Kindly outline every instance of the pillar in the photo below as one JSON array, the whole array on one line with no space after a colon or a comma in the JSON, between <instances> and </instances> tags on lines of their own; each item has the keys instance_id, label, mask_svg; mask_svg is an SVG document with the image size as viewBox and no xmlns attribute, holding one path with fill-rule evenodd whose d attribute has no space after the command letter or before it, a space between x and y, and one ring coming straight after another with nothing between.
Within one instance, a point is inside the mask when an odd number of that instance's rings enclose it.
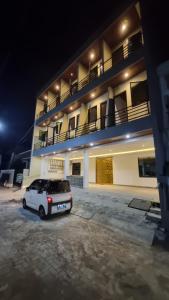
<instances>
[{"instance_id":1,"label":"pillar","mask_svg":"<svg viewBox=\"0 0 169 300\"><path fill-rule=\"evenodd\" d=\"M64 164L64 179L67 179L67 176L69 176L69 153L65 153Z\"/></svg>"},{"instance_id":2,"label":"pillar","mask_svg":"<svg viewBox=\"0 0 169 300\"><path fill-rule=\"evenodd\" d=\"M89 182L89 157L87 149L85 149L83 153L83 188L88 188Z\"/></svg>"}]
</instances>

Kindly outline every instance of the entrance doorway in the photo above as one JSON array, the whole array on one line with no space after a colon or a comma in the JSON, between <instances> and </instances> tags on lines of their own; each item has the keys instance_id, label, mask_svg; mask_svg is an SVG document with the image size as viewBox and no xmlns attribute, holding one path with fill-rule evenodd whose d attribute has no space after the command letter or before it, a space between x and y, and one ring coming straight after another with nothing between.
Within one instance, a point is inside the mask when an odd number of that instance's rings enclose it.
<instances>
[{"instance_id":1,"label":"entrance doorway","mask_svg":"<svg viewBox=\"0 0 169 300\"><path fill-rule=\"evenodd\" d=\"M112 162L112 157L107 157L105 158L97 158L96 161L96 183L99 184L112 184L113 182Z\"/></svg>"},{"instance_id":2,"label":"entrance doorway","mask_svg":"<svg viewBox=\"0 0 169 300\"><path fill-rule=\"evenodd\" d=\"M105 128L106 116L106 110L107 102L106 101L100 104L100 119L101 117L100 121L101 119L101 125L100 123L101 129L104 129Z\"/></svg>"}]
</instances>

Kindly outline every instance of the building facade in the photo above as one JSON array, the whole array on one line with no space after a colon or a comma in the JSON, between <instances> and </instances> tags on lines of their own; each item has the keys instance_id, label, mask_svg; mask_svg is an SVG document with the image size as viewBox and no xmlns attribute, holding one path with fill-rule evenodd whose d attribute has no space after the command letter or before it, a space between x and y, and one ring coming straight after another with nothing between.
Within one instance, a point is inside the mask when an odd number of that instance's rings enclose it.
<instances>
[{"instance_id":1,"label":"building facade","mask_svg":"<svg viewBox=\"0 0 169 300\"><path fill-rule=\"evenodd\" d=\"M72 60L57 73L55 78L40 94L37 98L30 170L30 179L39 177L44 178L68 178L74 186L86 187L90 184L111 184L150 187L157 187L155 164L155 156L152 129L151 113L146 66L144 56L144 38L141 25L141 15L139 2L134 1L116 16L92 39L83 48Z\"/></svg>"}]
</instances>

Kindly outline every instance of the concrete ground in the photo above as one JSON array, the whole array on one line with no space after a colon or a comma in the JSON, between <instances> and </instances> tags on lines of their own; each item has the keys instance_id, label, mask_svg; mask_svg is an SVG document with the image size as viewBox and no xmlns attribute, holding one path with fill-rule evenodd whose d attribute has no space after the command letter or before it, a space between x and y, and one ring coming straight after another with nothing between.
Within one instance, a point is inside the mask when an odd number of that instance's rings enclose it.
<instances>
[{"instance_id":1,"label":"concrete ground","mask_svg":"<svg viewBox=\"0 0 169 300\"><path fill-rule=\"evenodd\" d=\"M22 191L0 190L0 298L5 300L49 299L99 300L143 299L169 299L169 257L168 253L150 246L150 240L139 237L123 229L131 223L139 228L139 224L136 220L140 220L141 231L149 231L149 227L153 228L152 224L144 225L142 212L131 209L131 216L127 208L127 203L130 197L116 198L117 194L113 194L109 191L98 190L95 195L91 189L83 190L73 188L74 202L74 208L71 215L62 215L42 222L37 215L28 210L23 210L19 201L22 195ZM119 227L120 217L123 225ZM120 216L120 209L124 208ZM137 214L135 218L133 211ZM111 223L111 219L116 220Z\"/></svg>"}]
</instances>

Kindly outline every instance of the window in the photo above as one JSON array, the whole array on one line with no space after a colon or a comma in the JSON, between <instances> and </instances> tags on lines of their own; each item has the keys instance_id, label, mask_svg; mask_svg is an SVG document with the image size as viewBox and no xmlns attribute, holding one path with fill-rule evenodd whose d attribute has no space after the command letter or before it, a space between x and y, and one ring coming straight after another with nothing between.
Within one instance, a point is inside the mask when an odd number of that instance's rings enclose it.
<instances>
[{"instance_id":1,"label":"window","mask_svg":"<svg viewBox=\"0 0 169 300\"><path fill-rule=\"evenodd\" d=\"M47 192L50 194L62 193L66 193L70 192L70 186L69 181L65 180L64 181L60 180L52 180L54 181L50 181L47 188Z\"/></svg>"},{"instance_id":2,"label":"window","mask_svg":"<svg viewBox=\"0 0 169 300\"><path fill-rule=\"evenodd\" d=\"M146 101L148 101L148 90L147 81L145 80L146 81L132 82L130 83L131 93L132 106L136 106Z\"/></svg>"},{"instance_id":3,"label":"window","mask_svg":"<svg viewBox=\"0 0 169 300\"><path fill-rule=\"evenodd\" d=\"M44 131L40 130L39 133L39 140L41 141L45 141L47 136L47 131Z\"/></svg>"},{"instance_id":4,"label":"window","mask_svg":"<svg viewBox=\"0 0 169 300\"><path fill-rule=\"evenodd\" d=\"M69 120L69 130L74 130L75 128L75 117L71 118Z\"/></svg>"},{"instance_id":5,"label":"window","mask_svg":"<svg viewBox=\"0 0 169 300\"><path fill-rule=\"evenodd\" d=\"M44 187L47 182L47 180L36 180L30 185L30 189L34 190L38 190Z\"/></svg>"},{"instance_id":6,"label":"window","mask_svg":"<svg viewBox=\"0 0 169 300\"><path fill-rule=\"evenodd\" d=\"M75 94L78 90L78 82L77 81L73 83L72 82L71 89L71 95Z\"/></svg>"},{"instance_id":7,"label":"window","mask_svg":"<svg viewBox=\"0 0 169 300\"><path fill-rule=\"evenodd\" d=\"M72 163L72 175L80 175L81 168L81 164L79 163Z\"/></svg>"},{"instance_id":8,"label":"window","mask_svg":"<svg viewBox=\"0 0 169 300\"><path fill-rule=\"evenodd\" d=\"M62 122L57 122L55 128L55 133L58 134L59 134L61 130Z\"/></svg>"},{"instance_id":9,"label":"window","mask_svg":"<svg viewBox=\"0 0 169 300\"><path fill-rule=\"evenodd\" d=\"M156 173L155 158L139 158L138 161L139 173L139 177L156 177Z\"/></svg>"},{"instance_id":10,"label":"window","mask_svg":"<svg viewBox=\"0 0 169 300\"><path fill-rule=\"evenodd\" d=\"M97 106L95 106L91 108L88 110L88 122L91 123L96 121L97 119Z\"/></svg>"}]
</instances>

